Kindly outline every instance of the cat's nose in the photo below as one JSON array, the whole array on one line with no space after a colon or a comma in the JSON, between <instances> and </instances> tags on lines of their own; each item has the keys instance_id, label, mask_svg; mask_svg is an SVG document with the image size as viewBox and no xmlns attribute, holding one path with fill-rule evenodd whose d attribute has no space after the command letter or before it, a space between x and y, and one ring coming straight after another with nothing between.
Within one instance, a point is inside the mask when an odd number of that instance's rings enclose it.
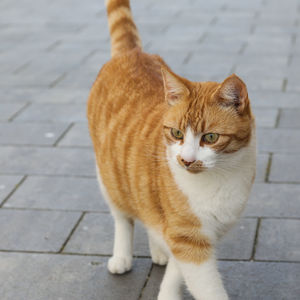
<instances>
[{"instance_id":1,"label":"cat's nose","mask_svg":"<svg viewBox=\"0 0 300 300\"><path fill-rule=\"evenodd\" d=\"M184 165L188 167L189 166L193 163L195 162L195 160L191 161L187 161L182 158L181 157L181 161L185 164Z\"/></svg>"}]
</instances>

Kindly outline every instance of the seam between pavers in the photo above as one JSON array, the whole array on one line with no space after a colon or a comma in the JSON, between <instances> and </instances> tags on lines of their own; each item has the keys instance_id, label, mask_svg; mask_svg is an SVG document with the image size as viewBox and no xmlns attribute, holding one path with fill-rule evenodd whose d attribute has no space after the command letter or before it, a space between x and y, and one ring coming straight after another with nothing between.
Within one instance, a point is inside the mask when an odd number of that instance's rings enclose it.
<instances>
[{"instance_id":1,"label":"seam between pavers","mask_svg":"<svg viewBox=\"0 0 300 300\"><path fill-rule=\"evenodd\" d=\"M139 295L138 300L142 299L143 293L151 276L152 271L154 266L153 262L152 264L146 278L143 286L141 290Z\"/></svg>"},{"instance_id":2,"label":"seam between pavers","mask_svg":"<svg viewBox=\"0 0 300 300\"><path fill-rule=\"evenodd\" d=\"M257 221L255 233L253 244L250 260L253 261L256 253L256 249L258 240L259 231L261 223L261 218L258 218Z\"/></svg>"},{"instance_id":3,"label":"seam between pavers","mask_svg":"<svg viewBox=\"0 0 300 300\"><path fill-rule=\"evenodd\" d=\"M269 177L271 169L272 161L273 157L273 153L270 153L269 156L267 166L265 175L264 182L269 182Z\"/></svg>"},{"instance_id":4,"label":"seam between pavers","mask_svg":"<svg viewBox=\"0 0 300 300\"><path fill-rule=\"evenodd\" d=\"M61 247L59 251L59 253L62 253L64 250L67 244L71 238L74 232L75 232L82 220L85 215L85 213L83 212L72 229L67 237L65 241Z\"/></svg>"},{"instance_id":5,"label":"seam between pavers","mask_svg":"<svg viewBox=\"0 0 300 300\"><path fill-rule=\"evenodd\" d=\"M55 148L58 144L66 135L70 130L71 130L72 126L73 128L75 123L73 122L71 123L67 126L67 127L62 133L56 140L53 144L53 145Z\"/></svg>"},{"instance_id":6,"label":"seam between pavers","mask_svg":"<svg viewBox=\"0 0 300 300\"><path fill-rule=\"evenodd\" d=\"M8 122L11 122L26 109L33 103L30 102L28 102L23 105L25 106L23 106L8 119Z\"/></svg>"},{"instance_id":7,"label":"seam between pavers","mask_svg":"<svg viewBox=\"0 0 300 300\"><path fill-rule=\"evenodd\" d=\"M0 208L3 208L3 206L9 199L19 187L19 186L23 185L22 184L28 176L27 175L23 175L23 179L22 177L20 180L11 191L4 199L0 204Z\"/></svg>"},{"instance_id":8,"label":"seam between pavers","mask_svg":"<svg viewBox=\"0 0 300 300\"><path fill-rule=\"evenodd\" d=\"M58 253L60 252L43 251L39 251L19 250L10 250L0 249L0 254L3 253L13 253L34 254L39 254L44 255L44 254L60 256L81 256L100 257L107 258L111 257L111 254L107 255L98 254L78 253L72 253L66 252ZM224 261L242 262L259 263L277 263L296 264L300 264L300 261L295 261L275 260L261 260L263 259L257 260L233 259L219 259L217 260L221 262ZM149 256L133 256L134 259L148 259L151 257Z\"/></svg>"}]
</instances>

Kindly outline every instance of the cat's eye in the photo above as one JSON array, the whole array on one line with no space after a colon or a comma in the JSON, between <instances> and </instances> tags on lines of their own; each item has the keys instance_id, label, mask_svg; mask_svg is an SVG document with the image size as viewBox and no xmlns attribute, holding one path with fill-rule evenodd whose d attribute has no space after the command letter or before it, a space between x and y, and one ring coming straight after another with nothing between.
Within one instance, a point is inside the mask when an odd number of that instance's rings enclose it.
<instances>
[{"instance_id":1,"label":"cat's eye","mask_svg":"<svg viewBox=\"0 0 300 300\"><path fill-rule=\"evenodd\" d=\"M172 136L176 138L177 139L183 139L183 134L180 130L173 128L172 127L171 132Z\"/></svg>"},{"instance_id":2,"label":"cat's eye","mask_svg":"<svg viewBox=\"0 0 300 300\"><path fill-rule=\"evenodd\" d=\"M210 144L214 143L218 140L219 136L219 134L215 133L207 133L209 134L205 134L202 138L204 142Z\"/></svg>"}]
</instances>

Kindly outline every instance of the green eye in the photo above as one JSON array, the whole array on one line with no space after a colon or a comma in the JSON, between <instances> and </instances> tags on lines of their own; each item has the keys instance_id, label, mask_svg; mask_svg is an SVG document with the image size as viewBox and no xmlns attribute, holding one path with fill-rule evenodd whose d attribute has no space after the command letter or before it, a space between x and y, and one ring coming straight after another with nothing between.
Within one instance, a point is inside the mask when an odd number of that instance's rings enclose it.
<instances>
[{"instance_id":1,"label":"green eye","mask_svg":"<svg viewBox=\"0 0 300 300\"><path fill-rule=\"evenodd\" d=\"M203 137L203 141L206 143L210 144L215 143L218 139L219 138L219 134L215 133L208 133L209 134L205 134Z\"/></svg>"},{"instance_id":2,"label":"green eye","mask_svg":"<svg viewBox=\"0 0 300 300\"><path fill-rule=\"evenodd\" d=\"M180 130L173 128L172 127L171 132L172 136L176 138L177 139L183 139L183 134Z\"/></svg>"}]
</instances>

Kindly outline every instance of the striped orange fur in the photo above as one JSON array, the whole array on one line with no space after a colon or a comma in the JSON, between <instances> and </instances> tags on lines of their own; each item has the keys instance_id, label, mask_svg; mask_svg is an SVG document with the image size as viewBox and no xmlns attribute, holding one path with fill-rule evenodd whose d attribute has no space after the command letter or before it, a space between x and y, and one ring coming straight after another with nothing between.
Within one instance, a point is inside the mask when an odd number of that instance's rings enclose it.
<instances>
[{"instance_id":1,"label":"striped orange fur","mask_svg":"<svg viewBox=\"0 0 300 300\"><path fill-rule=\"evenodd\" d=\"M192 82L173 73L159 56L143 53L140 39L130 11L129 0L108 0L106 4L111 38L111 60L103 66L91 90L88 102L88 117L90 134L93 142L97 165L111 204L129 218L141 220L147 228L151 228L161 233L171 252L178 260L195 264L200 264L205 261L212 255L214 243L202 230L202 220L195 215L186 196L178 186L171 171L166 154L167 147L177 142L170 132L171 127L185 132L188 125L195 134L202 132L216 132L220 134L217 142L209 146L214 152L231 155L250 144L254 125L254 118L252 114L245 84L234 74L222 83L210 82ZM205 172L202 162L196 161L189 171ZM243 102L237 102L238 98L243 98ZM184 165L179 156L179 164Z\"/></svg>"}]
</instances>

